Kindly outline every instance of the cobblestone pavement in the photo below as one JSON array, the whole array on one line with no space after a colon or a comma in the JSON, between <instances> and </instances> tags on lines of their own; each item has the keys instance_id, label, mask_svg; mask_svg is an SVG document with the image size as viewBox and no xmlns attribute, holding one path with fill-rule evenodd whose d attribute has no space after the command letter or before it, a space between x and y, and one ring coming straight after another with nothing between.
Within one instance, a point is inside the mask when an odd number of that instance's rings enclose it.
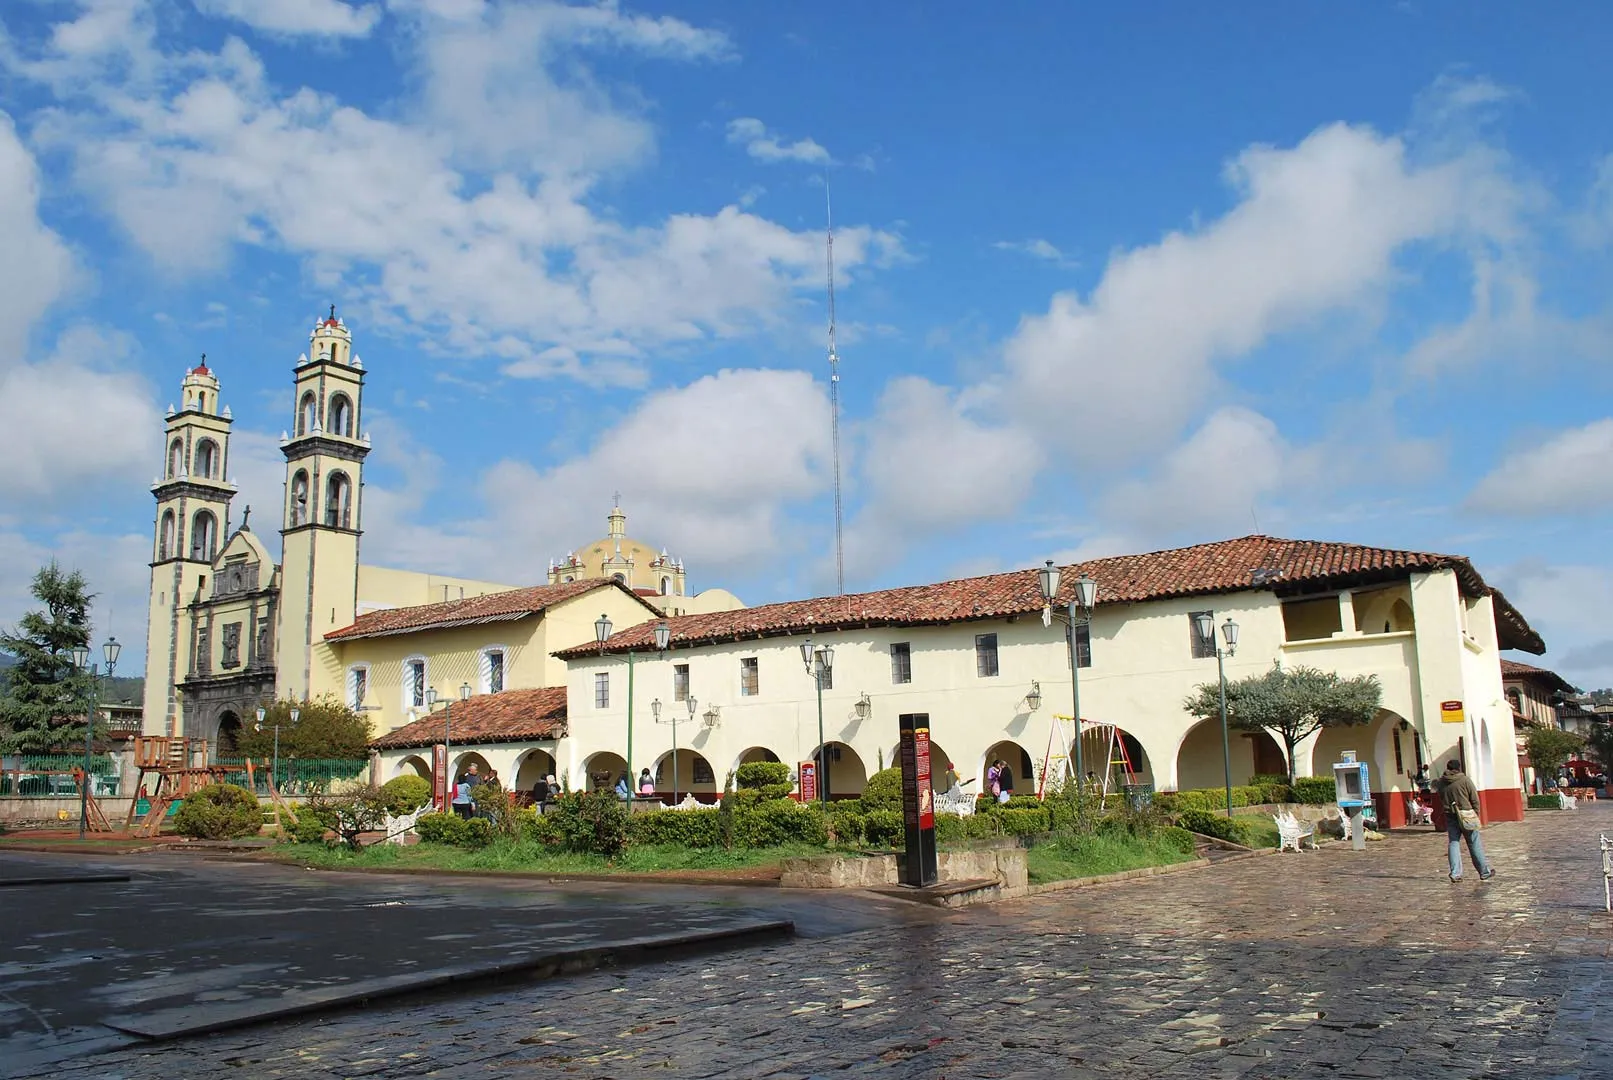
<instances>
[{"instance_id":1,"label":"cobblestone pavement","mask_svg":"<svg viewBox=\"0 0 1613 1080\"><path fill-rule=\"evenodd\" d=\"M1499 875L1490 883L1446 881L1443 834L1399 834L1358 854L1338 844L1312 854L1255 857L1196 871L1058 894L733 954L383 1007L308 1022L274 1025L76 1062L57 1075L138 1078L209 1076L702 1077L1191 1077L1198 1080L1310 1077L1613 1077L1613 918L1604 912L1596 834L1613 830L1613 803L1493 827L1484 838Z\"/></svg>"}]
</instances>

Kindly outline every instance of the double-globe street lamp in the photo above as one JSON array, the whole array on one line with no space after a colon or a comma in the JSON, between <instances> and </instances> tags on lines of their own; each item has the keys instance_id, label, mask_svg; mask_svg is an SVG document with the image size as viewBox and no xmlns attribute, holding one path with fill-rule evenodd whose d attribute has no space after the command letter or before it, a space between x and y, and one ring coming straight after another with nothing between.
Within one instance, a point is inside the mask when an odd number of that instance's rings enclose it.
<instances>
[{"instance_id":1,"label":"double-globe street lamp","mask_svg":"<svg viewBox=\"0 0 1613 1080\"><path fill-rule=\"evenodd\" d=\"M654 720L657 724L670 723L672 731L672 749L673 779L672 792L674 806L677 802L677 794L680 784L678 753L677 727L680 718L676 709L671 710L669 721L661 720L662 702L658 698L652 701L651 709ZM693 723L697 714L697 699L692 695L687 698L688 721Z\"/></svg>"},{"instance_id":2,"label":"double-globe street lamp","mask_svg":"<svg viewBox=\"0 0 1613 1080\"><path fill-rule=\"evenodd\" d=\"M807 674L813 678L816 687L819 741L817 754L819 777L819 800L826 804L828 800L829 786L829 753L824 741L823 690L825 681L831 680L834 651L832 646L815 649L809 635L799 648Z\"/></svg>"},{"instance_id":3,"label":"double-globe street lamp","mask_svg":"<svg viewBox=\"0 0 1613 1080\"><path fill-rule=\"evenodd\" d=\"M627 800L631 804L637 782L632 773L633 741L634 666L636 653L630 647L627 651L628 673L627 698L627 728L626 767L628 775ZM603 656L605 643L611 635L613 624L608 615L603 614L595 621L596 639L601 654ZM654 640L659 653L664 654L668 649L671 631L667 620L661 619L654 628Z\"/></svg>"},{"instance_id":4,"label":"double-globe street lamp","mask_svg":"<svg viewBox=\"0 0 1613 1080\"><path fill-rule=\"evenodd\" d=\"M448 806L452 801L452 784L450 751L451 747L451 699L445 699L445 727L443 768L444 784L444 812L448 812ZM428 714L433 710L439 696L434 687L428 687L425 696ZM459 692L459 699L465 703L472 695L472 689L467 682L462 682Z\"/></svg>"},{"instance_id":5,"label":"double-globe street lamp","mask_svg":"<svg viewBox=\"0 0 1613 1080\"><path fill-rule=\"evenodd\" d=\"M281 783L278 771L280 720L276 719L272 724L274 740L273 745L273 760L271 772L271 783L278 788ZM255 731L259 732L263 730L266 720L267 712L266 708L260 706L256 711ZM289 712L289 724L294 727L300 719L300 708L293 706Z\"/></svg>"},{"instance_id":6,"label":"double-globe street lamp","mask_svg":"<svg viewBox=\"0 0 1613 1080\"><path fill-rule=\"evenodd\" d=\"M1049 558L1039 573L1041 592L1050 612L1066 624L1066 635L1072 679L1072 696L1074 731L1075 776L1078 785L1084 784L1086 775L1081 745L1082 733L1079 688L1077 626L1089 626L1097 595L1097 583L1084 572L1076 581L1065 612L1052 612L1052 605L1057 597L1060 580L1060 571Z\"/></svg>"},{"instance_id":7,"label":"double-globe street lamp","mask_svg":"<svg viewBox=\"0 0 1613 1080\"><path fill-rule=\"evenodd\" d=\"M72 655L74 665L80 672L90 675L89 702L87 717L82 778L80 783L81 805L79 828L79 839L84 840L87 827L87 800L90 778L93 732L99 707L98 698L98 683L96 666L90 662L90 650L87 643L73 647ZM105 676L110 679L113 675L121 648L114 635L110 636L103 646L103 655L105 662Z\"/></svg>"},{"instance_id":8,"label":"double-globe street lamp","mask_svg":"<svg viewBox=\"0 0 1613 1080\"><path fill-rule=\"evenodd\" d=\"M1219 695L1219 715L1223 745L1224 773L1227 817L1231 819L1233 809L1231 788L1230 757L1224 660L1234 655L1238 637L1238 624L1229 617L1221 628L1225 643L1224 650L1216 640L1213 615L1207 611L1195 615L1194 621L1200 640L1214 647L1218 665Z\"/></svg>"}]
</instances>

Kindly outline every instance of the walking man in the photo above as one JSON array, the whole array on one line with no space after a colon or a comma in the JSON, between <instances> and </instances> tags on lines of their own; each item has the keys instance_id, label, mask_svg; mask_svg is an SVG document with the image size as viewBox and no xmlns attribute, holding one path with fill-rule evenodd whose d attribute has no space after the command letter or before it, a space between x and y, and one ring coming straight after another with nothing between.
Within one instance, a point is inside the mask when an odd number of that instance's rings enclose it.
<instances>
[{"instance_id":1,"label":"walking man","mask_svg":"<svg viewBox=\"0 0 1613 1080\"><path fill-rule=\"evenodd\" d=\"M1454 883L1462 878L1461 841L1465 839L1471 859L1482 881L1494 877L1494 871L1487 862L1480 834L1481 820L1479 815L1477 790L1471 779L1463 772L1459 760L1451 759L1437 785L1446 816L1450 879Z\"/></svg>"}]
</instances>

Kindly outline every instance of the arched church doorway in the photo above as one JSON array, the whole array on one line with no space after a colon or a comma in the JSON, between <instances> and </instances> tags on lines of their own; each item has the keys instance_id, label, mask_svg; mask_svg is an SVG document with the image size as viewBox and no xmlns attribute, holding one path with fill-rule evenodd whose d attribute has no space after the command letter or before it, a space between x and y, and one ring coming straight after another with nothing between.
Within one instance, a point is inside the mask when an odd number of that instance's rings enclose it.
<instances>
[{"instance_id":1,"label":"arched church doorway","mask_svg":"<svg viewBox=\"0 0 1613 1080\"><path fill-rule=\"evenodd\" d=\"M231 758L240 756L239 740L241 731L241 720L235 712L227 710L220 715L216 738L217 756L223 758Z\"/></svg>"}]
</instances>

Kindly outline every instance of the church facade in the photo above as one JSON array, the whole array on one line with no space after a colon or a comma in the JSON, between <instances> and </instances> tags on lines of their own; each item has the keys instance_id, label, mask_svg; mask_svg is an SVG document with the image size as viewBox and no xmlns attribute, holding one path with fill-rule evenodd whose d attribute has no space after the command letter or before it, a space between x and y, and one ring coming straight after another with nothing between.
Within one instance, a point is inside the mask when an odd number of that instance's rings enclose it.
<instances>
[{"instance_id":1,"label":"church facade","mask_svg":"<svg viewBox=\"0 0 1613 1080\"><path fill-rule=\"evenodd\" d=\"M365 371L347 326L332 309L310 332L309 349L293 365L292 417L280 443L285 459L285 485L273 527L281 535L279 563L254 527L251 506L234 522L230 470L231 410L222 403L220 380L204 361L184 374L178 406L168 407L162 471L151 488L156 501L148 614L144 732L206 740L211 749L229 751L234 735L266 700L334 695L369 715L378 734L414 719L433 687L446 696L468 679L480 693L504 685L563 685L565 667L548 653L592 638L592 620L605 611L622 626L659 614L639 593L652 591L647 580L634 590L609 573L573 574L572 581L534 588L362 564L363 470L371 442L362 425ZM533 617L520 627L503 627L508 652L496 654L510 669L479 677L494 655L454 612L479 603L499 610L492 623ZM680 561L668 587L680 593L686 580ZM428 686L425 679L440 676L454 685ZM410 632L387 631L387 619Z\"/></svg>"}]
</instances>

